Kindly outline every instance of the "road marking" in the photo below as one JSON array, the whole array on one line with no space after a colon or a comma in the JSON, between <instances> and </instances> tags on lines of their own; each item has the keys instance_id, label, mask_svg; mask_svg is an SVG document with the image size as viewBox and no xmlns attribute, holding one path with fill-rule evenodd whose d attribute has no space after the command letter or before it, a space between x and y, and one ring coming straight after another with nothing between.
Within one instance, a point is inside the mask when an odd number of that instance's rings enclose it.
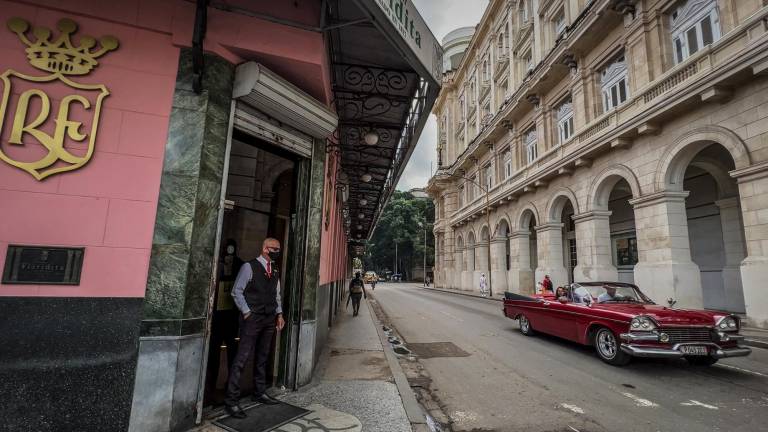
<instances>
[{"instance_id":1,"label":"road marking","mask_svg":"<svg viewBox=\"0 0 768 432\"><path fill-rule=\"evenodd\" d=\"M572 431L576 432L580 432L579 430L569 425L568 426Z\"/></svg>"},{"instance_id":2,"label":"road marking","mask_svg":"<svg viewBox=\"0 0 768 432\"><path fill-rule=\"evenodd\" d=\"M658 407L659 405L649 400L641 398L633 394L625 392L621 393L621 394L628 398L632 399L638 407Z\"/></svg>"},{"instance_id":3,"label":"road marking","mask_svg":"<svg viewBox=\"0 0 768 432\"><path fill-rule=\"evenodd\" d=\"M768 377L768 375L758 372L729 365L725 364L719 364L714 366L719 367L723 367L740 371L764 377Z\"/></svg>"},{"instance_id":4,"label":"road marking","mask_svg":"<svg viewBox=\"0 0 768 432\"><path fill-rule=\"evenodd\" d=\"M716 406L711 405L694 400L690 400L689 402L684 402L679 405L688 406L698 406L706 408L712 410L716 410L720 409Z\"/></svg>"},{"instance_id":5,"label":"road marking","mask_svg":"<svg viewBox=\"0 0 768 432\"><path fill-rule=\"evenodd\" d=\"M567 409L575 413L579 414L583 414L585 413L583 409L577 406L569 404L562 403L561 405L560 403L560 407Z\"/></svg>"},{"instance_id":6,"label":"road marking","mask_svg":"<svg viewBox=\"0 0 768 432\"><path fill-rule=\"evenodd\" d=\"M449 313L441 310L440 312L445 315L451 318L460 322L464 322L464 320Z\"/></svg>"}]
</instances>

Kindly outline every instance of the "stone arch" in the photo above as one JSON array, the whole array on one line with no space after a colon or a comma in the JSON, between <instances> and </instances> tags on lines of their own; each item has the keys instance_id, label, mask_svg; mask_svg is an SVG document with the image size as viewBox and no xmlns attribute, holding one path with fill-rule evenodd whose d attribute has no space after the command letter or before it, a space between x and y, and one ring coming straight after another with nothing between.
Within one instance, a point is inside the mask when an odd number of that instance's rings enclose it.
<instances>
[{"instance_id":1,"label":"stone arch","mask_svg":"<svg viewBox=\"0 0 768 432\"><path fill-rule=\"evenodd\" d=\"M468 234L467 232L467 241L466 246L469 247L474 247L476 243L476 238L474 233L472 230L469 230Z\"/></svg>"},{"instance_id":2,"label":"stone arch","mask_svg":"<svg viewBox=\"0 0 768 432\"><path fill-rule=\"evenodd\" d=\"M590 187L588 199L587 211L600 210L607 210L609 197L615 185L622 179L626 180L631 189L633 198L638 198L641 194L641 189L636 176L629 168L624 165L619 164L608 167L595 177Z\"/></svg>"},{"instance_id":3,"label":"stone arch","mask_svg":"<svg viewBox=\"0 0 768 432\"><path fill-rule=\"evenodd\" d=\"M695 156L706 147L715 143L722 145L730 154L734 162L735 169L742 169L751 165L749 150L739 136L735 132L721 126L709 125L687 132L677 139L676 143L668 148L660 160L656 172L655 191L682 191L685 171Z\"/></svg>"},{"instance_id":4,"label":"stone arch","mask_svg":"<svg viewBox=\"0 0 768 432\"><path fill-rule=\"evenodd\" d=\"M533 203L530 202L522 208L520 212L517 220L518 222L517 229L522 230L527 229L530 224L532 217L534 221L534 225L540 224L541 222L538 211Z\"/></svg>"},{"instance_id":5,"label":"stone arch","mask_svg":"<svg viewBox=\"0 0 768 432\"><path fill-rule=\"evenodd\" d=\"M511 231L511 224L506 216L502 216L497 222L494 231L494 238L503 237L507 237ZM502 230L503 227L503 232Z\"/></svg>"},{"instance_id":6,"label":"stone arch","mask_svg":"<svg viewBox=\"0 0 768 432\"><path fill-rule=\"evenodd\" d=\"M460 234L459 234L456 239L456 248L459 249L459 250L464 248L464 243L463 236Z\"/></svg>"},{"instance_id":7,"label":"stone arch","mask_svg":"<svg viewBox=\"0 0 768 432\"><path fill-rule=\"evenodd\" d=\"M563 187L555 192L549 201L546 212L547 222L560 222L560 217L567 202L570 201L576 213L579 213L578 201L575 195L571 189L566 187Z\"/></svg>"},{"instance_id":8,"label":"stone arch","mask_svg":"<svg viewBox=\"0 0 768 432\"><path fill-rule=\"evenodd\" d=\"M480 233L479 235L478 242L482 242L486 243L491 240L490 239L490 233L489 226L487 225L483 225L480 229Z\"/></svg>"}]
</instances>

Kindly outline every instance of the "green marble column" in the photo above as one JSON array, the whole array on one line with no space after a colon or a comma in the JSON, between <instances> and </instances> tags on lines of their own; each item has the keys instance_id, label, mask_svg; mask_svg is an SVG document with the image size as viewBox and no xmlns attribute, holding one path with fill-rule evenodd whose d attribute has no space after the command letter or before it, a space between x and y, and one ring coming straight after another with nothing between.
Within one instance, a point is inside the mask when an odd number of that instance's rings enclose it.
<instances>
[{"instance_id":1,"label":"green marble column","mask_svg":"<svg viewBox=\"0 0 768 432\"><path fill-rule=\"evenodd\" d=\"M214 55L206 55L202 93L196 94L192 88L192 59L190 51L185 49L181 53L166 148L144 309L142 336L178 336L203 333L213 261L216 254L214 250L219 202L220 198L234 73L234 65Z\"/></svg>"},{"instance_id":2,"label":"green marble column","mask_svg":"<svg viewBox=\"0 0 768 432\"><path fill-rule=\"evenodd\" d=\"M316 319L317 299L317 292L319 284L321 235L322 229L322 219L325 173L325 141L315 140L311 163L309 187L309 201L307 221L307 245L305 267L305 281L303 289L302 320L312 320Z\"/></svg>"}]
</instances>

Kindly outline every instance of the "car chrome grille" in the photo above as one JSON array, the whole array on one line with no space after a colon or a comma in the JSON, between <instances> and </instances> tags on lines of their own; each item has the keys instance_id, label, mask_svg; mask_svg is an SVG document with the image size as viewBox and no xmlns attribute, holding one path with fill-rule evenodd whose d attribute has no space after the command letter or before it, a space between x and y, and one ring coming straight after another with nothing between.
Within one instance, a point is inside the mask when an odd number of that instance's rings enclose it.
<instances>
[{"instance_id":1,"label":"car chrome grille","mask_svg":"<svg viewBox=\"0 0 768 432\"><path fill-rule=\"evenodd\" d=\"M670 343L700 342L712 342L712 336L711 329L707 328L663 328L659 331L668 334Z\"/></svg>"}]
</instances>

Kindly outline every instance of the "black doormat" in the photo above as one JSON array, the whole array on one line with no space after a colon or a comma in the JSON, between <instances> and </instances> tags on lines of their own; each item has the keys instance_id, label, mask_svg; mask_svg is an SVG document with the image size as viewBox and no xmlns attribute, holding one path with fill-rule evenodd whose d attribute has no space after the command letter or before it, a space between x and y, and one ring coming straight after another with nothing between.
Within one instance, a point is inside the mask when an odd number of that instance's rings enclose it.
<instances>
[{"instance_id":1,"label":"black doormat","mask_svg":"<svg viewBox=\"0 0 768 432\"><path fill-rule=\"evenodd\" d=\"M266 432L283 425L309 413L311 411L282 402L274 405L258 404L244 409L248 417L243 419L239 419L229 416L214 421L215 424L233 432Z\"/></svg>"}]
</instances>

